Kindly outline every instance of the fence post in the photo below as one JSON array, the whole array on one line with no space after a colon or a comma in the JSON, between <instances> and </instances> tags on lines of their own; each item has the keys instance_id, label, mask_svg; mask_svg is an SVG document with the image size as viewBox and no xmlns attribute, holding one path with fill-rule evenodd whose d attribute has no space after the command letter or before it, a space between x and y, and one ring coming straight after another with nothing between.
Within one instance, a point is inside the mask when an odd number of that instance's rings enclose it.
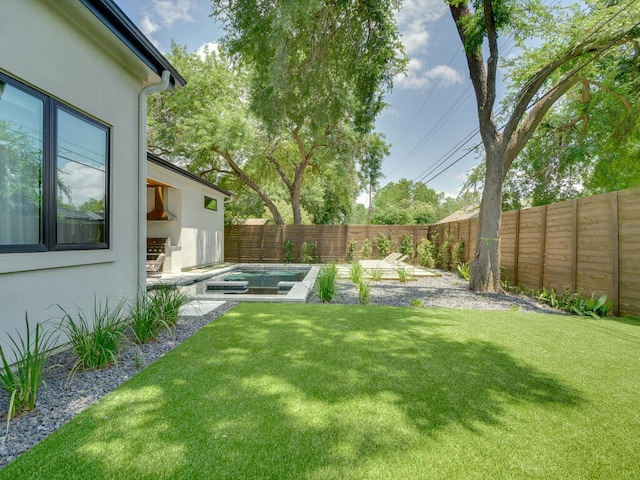
<instances>
[{"instance_id":1,"label":"fence post","mask_svg":"<svg viewBox=\"0 0 640 480\"><path fill-rule=\"evenodd\" d=\"M520 232L520 216L521 210L519 209L516 213L515 237L514 256L514 280L513 278L514 285L518 285L519 267L519 252L520 238L519 240Z\"/></svg>"},{"instance_id":2,"label":"fence post","mask_svg":"<svg viewBox=\"0 0 640 480\"><path fill-rule=\"evenodd\" d=\"M611 204L611 211L610 215L611 221L611 228L612 258L613 262L612 269L612 303L612 314L618 317L619 311L619 303L620 299L619 288L619 275L620 271L619 266L619 229L618 206L618 191L612 193Z\"/></svg>"},{"instance_id":3,"label":"fence post","mask_svg":"<svg viewBox=\"0 0 640 480\"><path fill-rule=\"evenodd\" d=\"M544 205L542 212L543 212L543 216L541 224L541 237L540 241L541 247L540 263L539 278L539 288L542 289L544 285L545 258L546 246L546 235L547 213L547 205Z\"/></svg>"},{"instance_id":4,"label":"fence post","mask_svg":"<svg viewBox=\"0 0 640 480\"><path fill-rule=\"evenodd\" d=\"M577 250L578 240L578 200L573 198L572 203L573 210L572 229L572 264L570 284L570 288L572 292L575 292L577 288L577 264L578 254Z\"/></svg>"}]
</instances>

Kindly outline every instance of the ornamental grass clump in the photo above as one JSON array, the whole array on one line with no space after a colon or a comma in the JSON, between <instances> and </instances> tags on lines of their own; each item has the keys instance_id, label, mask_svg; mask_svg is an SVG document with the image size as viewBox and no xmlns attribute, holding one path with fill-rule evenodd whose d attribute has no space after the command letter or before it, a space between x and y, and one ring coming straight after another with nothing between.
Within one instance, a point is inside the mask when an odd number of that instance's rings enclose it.
<instances>
[{"instance_id":1,"label":"ornamental grass clump","mask_svg":"<svg viewBox=\"0 0 640 480\"><path fill-rule=\"evenodd\" d=\"M38 390L42 382L42 377L53 346L52 333L44 331L42 325L37 322L33 336L27 315L25 313L26 333L24 339L19 332L16 340L9 334L9 339L12 345L12 351L15 363L12 367L0 345L0 356L2 363L0 370L0 386L7 391L10 397L7 415L7 430L12 417L22 412L31 410L35 407Z\"/></svg>"},{"instance_id":2,"label":"ornamental grass clump","mask_svg":"<svg viewBox=\"0 0 640 480\"><path fill-rule=\"evenodd\" d=\"M154 302L152 295L145 291L140 291L136 297L128 303L128 309L129 327L137 344L145 344L157 339L161 332L166 329L170 330L171 326L158 311L158 302Z\"/></svg>"},{"instance_id":3,"label":"ornamental grass clump","mask_svg":"<svg viewBox=\"0 0 640 480\"><path fill-rule=\"evenodd\" d=\"M153 291L151 301L151 307L156 313L161 322L171 328L175 326L178 320L179 312L180 307L188 301L188 296L184 291L174 286L163 285Z\"/></svg>"},{"instance_id":4,"label":"ornamental grass clump","mask_svg":"<svg viewBox=\"0 0 640 480\"><path fill-rule=\"evenodd\" d=\"M351 279L353 283L357 284L361 282L364 273L362 265L360 263L356 262L351 265L350 272L350 279Z\"/></svg>"},{"instance_id":5,"label":"ornamental grass clump","mask_svg":"<svg viewBox=\"0 0 640 480\"><path fill-rule=\"evenodd\" d=\"M358 288L358 297L359 303L364 305L369 303L370 293L371 295L371 289L370 282L366 282L362 280L357 284Z\"/></svg>"},{"instance_id":6,"label":"ornamental grass clump","mask_svg":"<svg viewBox=\"0 0 640 480\"><path fill-rule=\"evenodd\" d=\"M333 263L322 268L319 273L317 279L318 294L321 302L328 303L332 301L336 293L336 287L337 267L335 263Z\"/></svg>"},{"instance_id":7,"label":"ornamental grass clump","mask_svg":"<svg viewBox=\"0 0 640 480\"><path fill-rule=\"evenodd\" d=\"M72 315L63 308L59 306L63 313L61 327L69 339L72 350L78 358L72 368L72 374L80 369L101 369L116 362L122 347L126 340L125 333L127 326L123 313L126 301L119 301L114 305L109 303L109 299L105 299L104 303L98 301L94 298L93 312L88 313L78 307L77 315Z\"/></svg>"}]
</instances>

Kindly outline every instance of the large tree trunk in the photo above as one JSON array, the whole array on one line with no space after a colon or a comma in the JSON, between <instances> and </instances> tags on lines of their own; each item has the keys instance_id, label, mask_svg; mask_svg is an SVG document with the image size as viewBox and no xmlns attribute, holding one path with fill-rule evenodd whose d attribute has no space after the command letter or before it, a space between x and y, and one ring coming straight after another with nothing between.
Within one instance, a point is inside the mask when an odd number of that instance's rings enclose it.
<instances>
[{"instance_id":1,"label":"large tree trunk","mask_svg":"<svg viewBox=\"0 0 640 480\"><path fill-rule=\"evenodd\" d=\"M500 242L501 220L502 190L502 170L503 160L500 151L495 149L488 149L486 160L486 177L480 209L478 223L478 229L475 254L471 267L471 276L469 289L480 292L502 292L500 273Z\"/></svg>"}]
</instances>

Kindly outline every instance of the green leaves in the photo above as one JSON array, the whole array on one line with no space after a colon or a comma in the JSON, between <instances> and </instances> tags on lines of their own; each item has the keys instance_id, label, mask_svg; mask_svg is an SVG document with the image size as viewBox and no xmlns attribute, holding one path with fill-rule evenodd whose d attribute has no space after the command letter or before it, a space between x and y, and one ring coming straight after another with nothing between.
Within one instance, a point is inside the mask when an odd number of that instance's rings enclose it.
<instances>
[{"instance_id":1,"label":"green leaves","mask_svg":"<svg viewBox=\"0 0 640 480\"><path fill-rule=\"evenodd\" d=\"M350 118L355 126L363 131L369 131L377 114L383 105L381 96L391 87L393 76L402 70L405 61L394 15L400 2L389 0L328 2L323 0L281 0L273 2L249 0L227 1L213 0L215 14L224 21L227 34L223 42L232 55L238 55L253 67L251 107L274 131L291 123L297 125L305 124L312 130L320 130Z\"/></svg>"}]
</instances>

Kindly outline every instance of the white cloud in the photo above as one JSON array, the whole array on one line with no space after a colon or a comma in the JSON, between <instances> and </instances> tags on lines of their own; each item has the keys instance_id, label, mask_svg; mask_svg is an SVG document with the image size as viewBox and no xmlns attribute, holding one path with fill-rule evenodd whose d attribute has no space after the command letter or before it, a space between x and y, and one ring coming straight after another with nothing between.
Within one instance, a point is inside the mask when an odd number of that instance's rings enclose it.
<instances>
[{"instance_id":1,"label":"white cloud","mask_svg":"<svg viewBox=\"0 0 640 480\"><path fill-rule=\"evenodd\" d=\"M449 66L443 65L438 65L428 70L424 70L424 65L423 61L417 58L411 58L408 64L407 73L398 75L394 80L395 85L404 89L426 89L436 85L446 87L463 83L464 79L456 70Z\"/></svg>"},{"instance_id":2,"label":"white cloud","mask_svg":"<svg viewBox=\"0 0 640 480\"><path fill-rule=\"evenodd\" d=\"M429 37L428 26L438 20L446 13L447 9L445 2L441 0L404 0L402 9L397 14L398 27L401 33L407 54L411 54L425 51L428 44Z\"/></svg>"},{"instance_id":3,"label":"white cloud","mask_svg":"<svg viewBox=\"0 0 640 480\"><path fill-rule=\"evenodd\" d=\"M90 168L80 164L71 162L65 162L60 167L60 172L62 183L69 189L71 198L67 199L65 196L65 201L69 201L73 206L79 207L86 202L93 199L100 199L104 197L105 187L105 181L104 172Z\"/></svg>"},{"instance_id":4,"label":"white cloud","mask_svg":"<svg viewBox=\"0 0 640 480\"><path fill-rule=\"evenodd\" d=\"M153 4L153 8L155 15L163 26L170 27L176 22L180 21L185 22L193 22L193 18L190 13L195 7L193 0L154 0Z\"/></svg>"},{"instance_id":5,"label":"white cloud","mask_svg":"<svg viewBox=\"0 0 640 480\"><path fill-rule=\"evenodd\" d=\"M151 35L160 29L160 26L152 20L148 13L143 18L140 23L140 28L143 34L148 37L151 37Z\"/></svg>"},{"instance_id":6,"label":"white cloud","mask_svg":"<svg viewBox=\"0 0 640 480\"><path fill-rule=\"evenodd\" d=\"M207 42L198 47L195 52L197 54L204 60L207 53L211 54L212 53L219 53L219 44L216 42Z\"/></svg>"},{"instance_id":7,"label":"white cloud","mask_svg":"<svg viewBox=\"0 0 640 480\"><path fill-rule=\"evenodd\" d=\"M177 22L194 22L191 12L196 8L195 0L153 0L150 6L144 14L139 26L141 31L162 53L163 51L159 41L153 37L153 34L161 30L161 28L170 28Z\"/></svg>"}]
</instances>

